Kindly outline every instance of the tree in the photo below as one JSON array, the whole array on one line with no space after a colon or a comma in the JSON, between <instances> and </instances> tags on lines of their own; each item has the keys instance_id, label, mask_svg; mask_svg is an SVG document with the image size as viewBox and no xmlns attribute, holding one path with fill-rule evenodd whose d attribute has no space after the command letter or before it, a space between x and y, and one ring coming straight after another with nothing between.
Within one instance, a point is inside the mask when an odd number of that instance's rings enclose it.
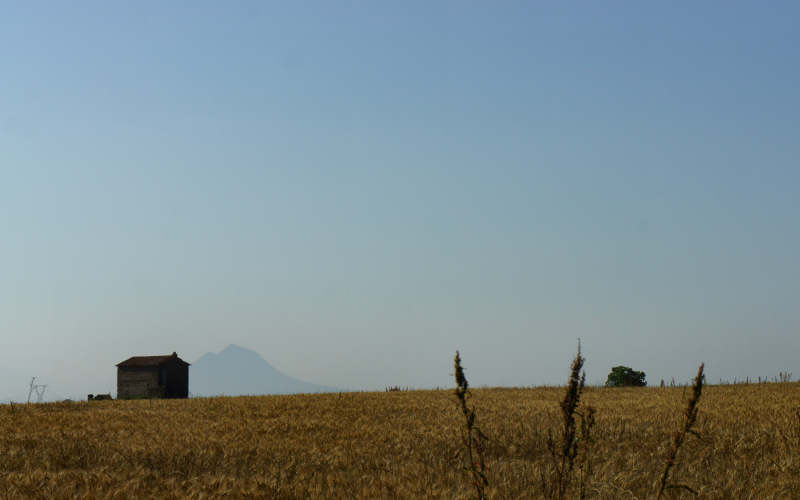
<instances>
[{"instance_id":1,"label":"tree","mask_svg":"<svg viewBox=\"0 0 800 500\"><path fill-rule=\"evenodd\" d=\"M629 367L623 366L617 366L612 368L612 369L608 376L606 383L606 387L643 387L647 385L645 378L646 376L644 372L636 371Z\"/></svg>"}]
</instances>

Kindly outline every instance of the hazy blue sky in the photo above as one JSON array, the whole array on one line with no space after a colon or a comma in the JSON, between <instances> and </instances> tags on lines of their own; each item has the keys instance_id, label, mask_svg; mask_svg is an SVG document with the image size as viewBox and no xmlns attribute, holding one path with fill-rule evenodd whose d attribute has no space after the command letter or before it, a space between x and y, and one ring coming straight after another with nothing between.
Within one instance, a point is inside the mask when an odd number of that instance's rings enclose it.
<instances>
[{"instance_id":1,"label":"hazy blue sky","mask_svg":"<svg viewBox=\"0 0 800 500\"><path fill-rule=\"evenodd\" d=\"M19 398L33 374L62 397L115 390L115 364L131 355L178 352L188 362L233 342L258 351L278 369L311 382L348 388L451 385L452 355L460 348L472 385L526 385L564 382L578 336L583 341L588 380L602 383L612 365L625 364L646 371L649 381L690 378L702 360L712 381L793 371L800 376L800 168L800 76L797 2L314 2L0 2L0 399Z\"/></svg>"}]
</instances>

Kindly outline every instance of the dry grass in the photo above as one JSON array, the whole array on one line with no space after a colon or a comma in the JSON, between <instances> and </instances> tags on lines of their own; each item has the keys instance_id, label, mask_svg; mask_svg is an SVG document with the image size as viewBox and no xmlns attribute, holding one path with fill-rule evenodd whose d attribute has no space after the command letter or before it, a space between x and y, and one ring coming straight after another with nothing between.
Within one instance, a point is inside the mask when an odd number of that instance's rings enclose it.
<instances>
[{"instance_id":1,"label":"dry grass","mask_svg":"<svg viewBox=\"0 0 800 500\"><path fill-rule=\"evenodd\" d=\"M108 497L199 498L208 496L299 498L469 498L475 491L465 478L458 455L463 417L450 390L154 401L121 401L34 405L0 406L0 497L77 498ZM680 482L692 485L701 498L800 498L800 384L796 383L704 387L695 429L703 438L684 442L673 473ZM586 480L586 495L591 498L652 498L656 493L675 430L681 428L691 388L606 389L586 387L580 402L596 408L591 447L591 473ZM471 389L470 403L479 410L481 428L489 437L486 449L489 498L541 498L541 474L553 465L547 447L548 431L556 432L563 424L559 405L565 388ZM687 491L673 490L667 496L690 496Z\"/></svg>"}]
</instances>

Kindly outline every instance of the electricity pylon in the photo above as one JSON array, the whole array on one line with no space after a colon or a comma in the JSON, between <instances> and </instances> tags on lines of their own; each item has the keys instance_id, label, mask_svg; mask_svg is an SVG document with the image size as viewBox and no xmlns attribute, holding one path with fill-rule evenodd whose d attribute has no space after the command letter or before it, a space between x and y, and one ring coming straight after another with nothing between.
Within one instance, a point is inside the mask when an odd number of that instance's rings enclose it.
<instances>
[{"instance_id":1,"label":"electricity pylon","mask_svg":"<svg viewBox=\"0 0 800 500\"><path fill-rule=\"evenodd\" d=\"M30 383L29 393L27 402L29 403L31 402L31 398L34 392L36 393L37 397L37 403L43 402L43 397L47 387L47 385L39 385L35 384L36 377L33 377Z\"/></svg>"}]
</instances>

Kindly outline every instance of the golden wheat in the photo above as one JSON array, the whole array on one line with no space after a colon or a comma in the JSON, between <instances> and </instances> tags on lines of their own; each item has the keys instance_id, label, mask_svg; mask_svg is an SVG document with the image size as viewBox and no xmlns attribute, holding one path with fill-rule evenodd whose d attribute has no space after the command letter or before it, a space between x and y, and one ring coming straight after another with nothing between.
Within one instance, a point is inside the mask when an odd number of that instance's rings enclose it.
<instances>
[{"instance_id":1,"label":"golden wheat","mask_svg":"<svg viewBox=\"0 0 800 500\"><path fill-rule=\"evenodd\" d=\"M463 418L450 390L145 401L119 401L0 406L0 497L69 498L207 498L211 496L297 498L469 498L475 491L464 478L458 453ZM800 383L705 387L695 428L703 439L686 440L680 452L679 481L693 486L702 498L800 498ZM586 479L586 495L591 498L646 498L655 495L675 430L681 427L689 394L682 388L609 389L585 388L581 403L595 408L591 450L591 474ZM547 448L548 434L563 425L559 405L564 388L471 389L471 402L480 412L481 429L490 438L486 447L490 498L537 498L542 496L541 476L553 463ZM688 493L676 491L669 494L677 497Z\"/></svg>"}]
</instances>

